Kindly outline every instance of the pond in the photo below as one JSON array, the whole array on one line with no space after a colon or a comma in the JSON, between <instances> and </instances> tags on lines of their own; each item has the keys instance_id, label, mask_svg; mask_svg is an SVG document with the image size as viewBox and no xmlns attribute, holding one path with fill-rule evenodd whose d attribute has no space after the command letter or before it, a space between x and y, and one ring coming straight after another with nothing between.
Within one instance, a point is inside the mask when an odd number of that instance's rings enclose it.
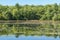
<instances>
[{"instance_id":1,"label":"pond","mask_svg":"<svg viewBox=\"0 0 60 40\"><path fill-rule=\"evenodd\" d=\"M51 36L52 37L42 36L26 36L22 35L17 38L16 39L15 35L10 35L6 36L8 35L2 35L4 36L0 36L0 40L60 40L59 36L56 38L55 38Z\"/></svg>"},{"instance_id":2,"label":"pond","mask_svg":"<svg viewBox=\"0 0 60 40\"><path fill-rule=\"evenodd\" d=\"M14 23L0 23L0 40L60 40L60 22L44 22L46 23L42 22L44 23L34 24L28 24Z\"/></svg>"}]
</instances>

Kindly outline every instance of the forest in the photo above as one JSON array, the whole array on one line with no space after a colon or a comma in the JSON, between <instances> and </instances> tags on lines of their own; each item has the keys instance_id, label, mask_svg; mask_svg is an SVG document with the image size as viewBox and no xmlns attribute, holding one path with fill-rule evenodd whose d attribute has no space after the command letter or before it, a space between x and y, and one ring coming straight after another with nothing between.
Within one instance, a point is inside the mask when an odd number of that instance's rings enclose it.
<instances>
[{"instance_id":1,"label":"forest","mask_svg":"<svg viewBox=\"0 0 60 40\"><path fill-rule=\"evenodd\" d=\"M56 4L52 4L42 5L21 5L17 3L15 4L17 5L12 6L4 5L0 5L0 20L60 20L60 4L54 3Z\"/></svg>"}]
</instances>

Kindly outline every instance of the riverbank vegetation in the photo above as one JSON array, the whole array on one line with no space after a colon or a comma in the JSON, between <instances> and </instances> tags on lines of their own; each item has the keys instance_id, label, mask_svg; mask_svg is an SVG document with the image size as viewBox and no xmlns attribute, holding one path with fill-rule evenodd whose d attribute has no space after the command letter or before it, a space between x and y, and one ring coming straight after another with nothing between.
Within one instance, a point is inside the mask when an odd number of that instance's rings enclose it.
<instances>
[{"instance_id":1,"label":"riverbank vegetation","mask_svg":"<svg viewBox=\"0 0 60 40\"><path fill-rule=\"evenodd\" d=\"M18 4L18 3L14 6L6 6L0 5L0 35L8 34L6 35L11 34L16 34L17 38L18 36L23 34L27 36L28 35L43 35L52 36L50 35L55 36L60 36L60 30L59 32L60 28L60 21L53 21L53 22L49 20L60 20L60 5L59 5L55 3L55 4L41 5L25 5L23 6ZM47 20L45 21L39 21L41 20ZM50 22L47 21L48 19L49 21ZM4 21L7 20L9 21ZM13 20L13 21L12 22L12 20ZM16 22L16 20L17 20L17 21ZM28 21L25 21L26 20ZM30 21L29 22L29 20L30 20ZM38 21L37 22L37 20L38 20ZM55 24L55 22L56 22L56 23ZM15 25L15 23L16 23L16 24ZM24 25L24 23L25 23L25 24Z\"/></svg>"},{"instance_id":2,"label":"riverbank vegetation","mask_svg":"<svg viewBox=\"0 0 60 40\"><path fill-rule=\"evenodd\" d=\"M60 5L56 4L57 3L53 4L43 5L25 5L23 6L18 4L18 3L14 6L6 6L0 5L0 20L60 20Z\"/></svg>"}]
</instances>

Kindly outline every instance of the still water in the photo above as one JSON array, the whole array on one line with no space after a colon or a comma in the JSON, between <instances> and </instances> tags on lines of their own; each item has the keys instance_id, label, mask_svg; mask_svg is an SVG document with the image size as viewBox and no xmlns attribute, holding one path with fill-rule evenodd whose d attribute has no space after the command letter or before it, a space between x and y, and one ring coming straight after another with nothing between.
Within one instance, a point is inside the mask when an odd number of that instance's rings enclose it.
<instances>
[{"instance_id":1,"label":"still water","mask_svg":"<svg viewBox=\"0 0 60 40\"><path fill-rule=\"evenodd\" d=\"M13 24L9 23L11 24L5 23L0 23L0 40L60 40L60 22L53 22L55 23L51 22L50 23L48 22L44 23L34 24L19 24L15 23L17 24Z\"/></svg>"},{"instance_id":2,"label":"still water","mask_svg":"<svg viewBox=\"0 0 60 40\"><path fill-rule=\"evenodd\" d=\"M17 38L13 35L7 35L9 36L6 35L2 35L4 36L0 36L0 40L60 40L59 36L56 37L58 38L55 38L51 36L52 37L42 36L26 36L22 35Z\"/></svg>"}]
</instances>

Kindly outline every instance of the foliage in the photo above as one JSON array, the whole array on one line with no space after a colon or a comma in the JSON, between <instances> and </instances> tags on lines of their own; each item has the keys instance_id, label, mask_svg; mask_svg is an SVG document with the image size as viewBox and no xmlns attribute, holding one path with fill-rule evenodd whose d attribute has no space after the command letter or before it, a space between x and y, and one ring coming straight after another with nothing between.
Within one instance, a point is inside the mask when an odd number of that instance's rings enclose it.
<instances>
[{"instance_id":1,"label":"foliage","mask_svg":"<svg viewBox=\"0 0 60 40\"><path fill-rule=\"evenodd\" d=\"M26 5L22 6L17 3L15 6L6 6L0 5L0 20L60 20L60 5L55 4L57 3L49 5L43 5L45 6L41 5L36 5L38 6L32 5Z\"/></svg>"}]
</instances>

